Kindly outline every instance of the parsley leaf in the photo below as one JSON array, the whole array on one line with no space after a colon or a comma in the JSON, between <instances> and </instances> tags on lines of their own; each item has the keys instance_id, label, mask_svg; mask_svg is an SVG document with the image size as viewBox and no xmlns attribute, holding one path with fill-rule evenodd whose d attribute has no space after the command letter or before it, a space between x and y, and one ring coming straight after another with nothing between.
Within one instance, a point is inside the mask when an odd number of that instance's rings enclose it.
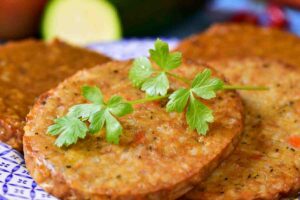
<instances>
[{"instance_id":1,"label":"parsley leaf","mask_svg":"<svg viewBox=\"0 0 300 200\"><path fill-rule=\"evenodd\" d=\"M103 97L102 93L98 87L94 86L95 87L87 86L83 86L82 89L82 95L88 100L94 103L92 104L79 104L74 106L70 108L68 114L66 115L78 118L82 118L82 120L90 120L91 116L96 112L100 111L100 109L104 106Z\"/></svg>"},{"instance_id":2,"label":"parsley leaf","mask_svg":"<svg viewBox=\"0 0 300 200\"><path fill-rule=\"evenodd\" d=\"M158 39L157 39L155 43L155 48L149 50L150 58L158 65L160 69L154 70L151 63L147 57L141 57L134 60L133 65L129 73L129 78L134 86L140 88L145 91L147 95L152 96L156 96L163 95L167 94L169 87L169 82L166 71L167 72L180 66L182 57L181 53L177 52L170 53L168 44Z\"/></svg>"},{"instance_id":3,"label":"parsley leaf","mask_svg":"<svg viewBox=\"0 0 300 200\"><path fill-rule=\"evenodd\" d=\"M206 133L208 130L208 123L213 122L214 118L212 112L213 111L200 102L195 99L196 98L192 96L194 95L190 95L190 102L187 109L186 116L187 122L189 126L192 130L196 129L199 134L206 135Z\"/></svg>"},{"instance_id":4,"label":"parsley leaf","mask_svg":"<svg viewBox=\"0 0 300 200\"><path fill-rule=\"evenodd\" d=\"M97 133L103 128L105 121L105 115L106 109L103 109L101 110L97 112L96 112L91 116L89 122L90 120L89 132L92 134Z\"/></svg>"},{"instance_id":5,"label":"parsley leaf","mask_svg":"<svg viewBox=\"0 0 300 200\"><path fill-rule=\"evenodd\" d=\"M92 134L98 133L106 125L106 140L111 143L118 144L119 142L119 138L122 133L122 127L116 117L121 117L128 114L133 112L132 104L126 102L119 96L115 96L111 97L107 103L104 102L102 93L98 87L83 86L82 89L82 93L84 97L93 103L87 104L82 104L76 105L70 108L67 115L63 117L54 120L54 124L48 127L48 133L51 135L59 135L55 143L59 147L64 146L68 146L76 143L79 138L86 138L87 133ZM87 124L90 126L88 128ZM88 121L89 123L85 123Z\"/></svg>"},{"instance_id":6,"label":"parsley leaf","mask_svg":"<svg viewBox=\"0 0 300 200\"><path fill-rule=\"evenodd\" d=\"M134 60L133 65L129 72L129 78L132 83L135 87L141 87L142 84L152 75L153 71L153 69L151 63L148 58L145 57L141 57Z\"/></svg>"},{"instance_id":7,"label":"parsley leaf","mask_svg":"<svg viewBox=\"0 0 300 200\"><path fill-rule=\"evenodd\" d=\"M149 50L151 59L161 68L164 70L171 70L176 68L181 65L182 55L180 52L176 52L170 53L168 44L164 42L159 39L157 39L155 43L155 49L151 49Z\"/></svg>"},{"instance_id":8,"label":"parsley leaf","mask_svg":"<svg viewBox=\"0 0 300 200\"><path fill-rule=\"evenodd\" d=\"M141 89L147 93L150 96L166 95L169 87L169 82L167 77L165 73L163 72L161 72L155 77L150 78L146 81L143 84Z\"/></svg>"},{"instance_id":9,"label":"parsley leaf","mask_svg":"<svg viewBox=\"0 0 300 200\"><path fill-rule=\"evenodd\" d=\"M124 100L119 96L114 96L108 101L107 106L108 108L111 113L116 116L121 117L125 115L129 114L133 112L133 108L131 104L124 102Z\"/></svg>"},{"instance_id":10,"label":"parsley leaf","mask_svg":"<svg viewBox=\"0 0 300 200\"><path fill-rule=\"evenodd\" d=\"M106 105L103 105L96 110L96 112L91 113L91 115L89 118L90 125L89 128L89 132L92 134L99 132L103 127L104 126L106 126L106 140L111 143L118 144L119 142L119 137L122 133L122 128L120 124L116 118L113 116L121 117L125 115L129 114L133 112L133 108L131 104L126 102L119 96L114 96L109 99L109 100Z\"/></svg>"},{"instance_id":11,"label":"parsley leaf","mask_svg":"<svg viewBox=\"0 0 300 200\"><path fill-rule=\"evenodd\" d=\"M224 84L223 81L217 78L211 78L211 70L207 69L204 70L199 74L195 77L192 83L192 92L193 92L198 96L204 99L210 99L216 97L216 91L221 89L222 88Z\"/></svg>"},{"instance_id":12,"label":"parsley leaf","mask_svg":"<svg viewBox=\"0 0 300 200\"><path fill-rule=\"evenodd\" d=\"M119 144L119 138L122 133L123 130L121 125L117 119L112 115L108 112L105 114L106 132L106 138L107 142L115 144Z\"/></svg>"},{"instance_id":13,"label":"parsley leaf","mask_svg":"<svg viewBox=\"0 0 300 200\"><path fill-rule=\"evenodd\" d=\"M90 117L96 112L100 111L101 107L101 105L93 104L78 104L80 105L76 105L70 108L68 114L66 115L71 116L77 118L82 118L82 120L90 120Z\"/></svg>"},{"instance_id":14,"label":"parsley leaf","mask_svg":"<svg viewBox=\"0 0 300 200\"><path fill-rule=\"evenodd\" d=\"M177 90L169 96L169 100L166 107L168 113L169 112L175 112L173 111L179 112L183 112L187 104L189 98L190 92L188 89L179 89Z\"/></svg>"},{"instance_id":15,"label":"parsley leaf","mask_svg":"<svg viewBox=\"0 0 300 200\"><path fill-rule=\"evenodd\" d=\"M82 89L82 93L85 98L90 101L94 103L95 104L103 104L103 97L102 93L98 87L94 86L95 87L87 86L83 86Z\"/></svg>"},{"instance_id":16,"label":"parsley leaf","mask_svg":"<svg viewBox=\"0 0 300 200\"><path fill-rule=\"evenodd\" d=\"M117 116L120 117L133 112L133 108L132 105L123 101L122 97L118 96L114 96L109 99L109 100L106 107L105 107L100 111L96 112L91 118L90 131L92 133L96 133L100 131L103 127L105 124L106 128L106 141L114 144L118 144L119 142L119 138L122 133L123 130L121 125L117 119L113 116Z\"/></svg>"},{"instance_id":17,"label":"parsley leaf","mask_svg":"<svg viewBox=\"0 0 300 200\"><path fill-rule=\"evenodd\" d=\"M208 129L208 123L213 121L212 110L196 99L194 96L195 95L204 99L210 99L216 97L216 91L222 89L224 84L221 79L215 78L211 78L211 72L209 69L205 69L205 70L196 76L192 82L191 87L186 89L179 89L177 90L169 96L169 100L167 104L167 112L183 112L187 106L186 119L189 126L192 130L196 129L199 134L205 135Z\"/></svg>"},{"instance_id":18,"label":"parsley leaf","mask_svg":"<svg viewBox=\"0 0 300 200\"><path fill-rule=\"evenodd\" d=\"M52 125L48 127L48 133L51 135L58 135L60 136L56 139L55 143L58 147L67 146L74 144L77 142L78 138L85 138L88 130L86 124L77 118L68 116L64 117L63 117L55 119L55 124Z\"/></svg>"}]
</instances>

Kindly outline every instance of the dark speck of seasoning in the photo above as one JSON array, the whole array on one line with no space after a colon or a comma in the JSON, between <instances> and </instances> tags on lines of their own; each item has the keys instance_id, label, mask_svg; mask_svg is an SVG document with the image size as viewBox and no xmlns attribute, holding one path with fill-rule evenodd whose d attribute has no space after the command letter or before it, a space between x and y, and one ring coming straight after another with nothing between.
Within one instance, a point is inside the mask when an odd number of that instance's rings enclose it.
<instances>
[{"instance_id":1,"label":"dark speck of seasoning","mask_svg":"<svg viewBox=\"0 0 300 200\"><path fill-rule=\"evenodd\" d=\"M24 75L28 72L27 71L26 68L20 67L19 70L20 73Z\"/></svg>"},{"instance_id":2,"label":"dark speck of seasoning","mask_svg":"<svg viewBox=\"0 0 300 200\"><path fill-rule=\"evenodd\" d=\"M117 175L116 177L117 179L121 179L123 177L121 175Z\"/></svg>"},{"instance_id":3,"label":"dark speck of seasoning","mask_svg":"<svg viewBox=\"0 0 300 200\"><path fill-rule=\"evenodd\" d=\"M257 115L257 118L260 119L261 119L261 115Z\"/></svg>"},{"instance_id":4,"label":"dark speck of seasoning","mask_svg":"<svg viewBox=\"0 0 300 200\"><path fill-rule=\"evenodd\" d=\"M153 149L152 145L151 147L150 145L148 148L149 151L152 151Z\"/></svg>"},{"instance_id":5,"label":"dark speck of seasoning","mask_svg":"<svg viewBox=\"0 0 300 200\"><path fill-rule=\"evenodd\" d=\"M223 98L220 96L217 97L218 100L222 100Z\"/></svg>"},{"instance_id":6,"label":"dark speck of seasoning","mask_svg":"<svg viewBox=\"0 0 300 200\"><path fill-rule=\"evenodd\" d=\"M278 82L276 85L276 87L280 87L281 86Z\"/></svg>"},{"instance_id":7,"label":"dark speck of seasoning","mask_svg":"<svg viewBox=\"0 0 300 200\"><path fill-rule=\"evenodd\" d=\"M247 178L250 179L251 178L251 174L249 174Z\"/></svg>"},{"instance_id":8,"label":"dark speck of seasoning","mask_svg":"<svg viewBox=\"0 0 300 200\"><path fill-rule=\"evenodd\" d=\"M140 155L137 157L140 159L143 157Z\"/></svg>"},{"instance_id":9,"label":"dark speck of seasoning","mask_svg":"<svg viewBox=\"0 0 300 200\"><path fill-rule=\"evenodd\" d=\"M264 68L268 68L269 66L269 64L265 63L263 65Z\"/></svg>"},{"instance_id":10,"label":"dark speck of seasoning","mask_svg":"<svg viewBox=\"0 0 300 200\"><path fill-rule=\"evenodd\" d=\"M70 165L66 165L66 168L71 168L73 166Z\"/></svg>"},{"instance_id":11,"label":"dark speck of seasoning","mask_svg":"<svg viewBox=\"0 0 300 200\"><path fill-rule=\"evenodd\" d=\"M41 102L42 105L45 105L46 103L45 99L44 101Z\"/></svg>"},{"instance_id":12,"label":"dark speck of seasoning","mask_svg":"<svg viewBox=\"0 0 300 200\"><path fill-rule=\"evenodd\" d=\"M119 71L117 70L113 70L113 73L117 74Z\"/></svg>"},{"instance_id":13,"label":"dark speck of seasoning","mask_svg":"<svg viewBox=\"0 0 300 200\"><path fill-rule=\"evenodd\" d=\"M229 179L226 177L223 179L226 181Z\"/></svg>"},{"instance_id":14,"label":"dark speck of seasoning","mask_svg":"<svg viewBox=\"0 0 300 200\"><path fill-rule=\"evenodd\" d=\"M37 131L36 133L35 131L35 135L38 135Z\"/></svg>"},{"instance_id":15,"label":"dark speck of seasoning","mask_svg":"<svg viewBox=\"0 0 300 200\"><path fill-rule=\"evenodd\" d=\"M272 167L270 170L271 173L274 171Z\"/></svg>"},{"instance_id":16,"label":"dark speck of seasoning","mask_svg":"<svg viewBox=\"0 0 300 200\"><path fill-rule=\"evenodd\" d=\"M276 152L280 152L279 151L278 147L277 149L275 149Z\"/></svg>"},{"instance_id":17,"label":"dark speck of seasoning","mask_svg":"<svg viewBox=\"0 0 300 200\"><path fill-rule=\"evenodd\" d=\"M230 96L231 98L235 98L236 96L233 92Z\"/></svg>"},{"instance_id":18,"label":"dark speck of seasoning","mask_svg":"<svg viewBox=\"0 0 300 200\"><path fill-rule=\"evenodd\" d=\"M45 149L48 149L48 146L45 146Z\"/></svg>"}]
</instances>

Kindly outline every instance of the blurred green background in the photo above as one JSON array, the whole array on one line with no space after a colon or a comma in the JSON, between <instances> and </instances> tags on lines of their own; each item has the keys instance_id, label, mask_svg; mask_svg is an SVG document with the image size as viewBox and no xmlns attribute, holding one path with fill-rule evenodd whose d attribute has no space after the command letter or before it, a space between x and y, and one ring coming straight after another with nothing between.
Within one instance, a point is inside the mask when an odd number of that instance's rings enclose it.
<instances>
[{"instance_id":1,"label":"blurred green background","mask_svg":"<svg viewBox=\"0 0 300 200\"><path fill-rule=\"evenodd\" d=\"M29 37L37 37L50 40L56 37L63 39L76 44L86 44L94 42L116 40L125 37L139 37L167 35L168 30L171 30L179 24L184 23L191 16L204 7L207 1L203 0L110 0L0 0L0 40L22 39Z\"/></svg>"},{"instance_id":2,"label":"blurred green background","mask_svg":"<svg viewBox=\"0 0 300 200\"><path fill-rule=\"evenodd\" d=\"M300 35L300 0L0 0L0 41L16 40L34 37L46 40L50 40L58 38L77 45L86 45L94 43L119 40L124 38L159 37L174 37L179 39L200 31L204 29L213 23L227 21L252 23L253 24L278 28L291 31Z\"/></svg>"}]
</instances>

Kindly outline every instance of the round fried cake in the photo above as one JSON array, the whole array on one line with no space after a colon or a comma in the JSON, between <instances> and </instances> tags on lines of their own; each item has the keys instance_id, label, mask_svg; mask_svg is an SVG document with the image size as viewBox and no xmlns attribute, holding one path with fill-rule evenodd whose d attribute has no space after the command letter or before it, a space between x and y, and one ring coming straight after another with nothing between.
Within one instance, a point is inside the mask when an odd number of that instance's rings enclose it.
<instances>
[{"instance_id":1,"label":"round fried cake","mask_svg":"<svg viewBox=\"0 0 300 200\"><path fill-rule=\"evenodd\" d=\"M19 151L23 150L22 140L24 132L25 118L34 102L39 95L58 85L59 82L76 73L80 69L93 67L98 64L101 64L110 60L106 57L94 52L82 48L71 46L62 42L55 40L49 43L35 40L26 40L17 42L10 42L0 45L0 141L8 144Z\"/></svg>"},{"instance_id":2,"label":"round fried cake","mask_svg":"<svg viewBox=\"0 0 300 200\"><path fill-rule=\"evenodd\" d=\"M87 70L81 71L41 97L28 115L28 121L25 128L24 145L24 150L27 168L38 184L48 192L62 199L175 199L188 191L197 183L205 178L233 149L243 128L243 109L240 98L235 91L218 92L217 98L203 102L214 111L215 121L210 125L210 129L206 136L200 136L195 132L189 130L183 113L166 113L165 108L165 102L151 102L134 106L135 113L119 118L124 130L119 145L111 145L104 140L105 132L101 132L95 135L90 135L85 139L67 148L59 148L54 145L55 137L46 134L47 127L52 124L54 119L65 114L72 105L86 102L80 94L82 85L95 85L101 88L106 100L113 94L122 95L127 101L144 97L144 93L137 89L132 87L127 77L131 62L112 62ZM174 71L190 78L205 68L197 64L189 63L183 63L184 67ZM171 88L175 89L183 85L173 79ZM219 76L214 72L214 76Z\"/></svg>"},{"instance_id":3,"label":"round fried cake","mask_svg":"<svg viewBox=\"0 0 300 200\"><path fill-rule=\"evenodd\" d=\"M259 56L281 60L289 64L300 66L300 38L288 32L277 29L262 27L246 24L234 24L226 23L224 24L218 24L214 25L204 32L185 39L180 43L177 49L182 52L185 58L196 59L200 58L206 61L210 61L223 58L226 58L252 56Z\"/></svg>"},{"instance_id":4,"label":"round fried cake","mask_svg":"<svg viewBox=\"0 0 300 200\"><path fill-rule=\"evenodd\" d=\"M273 61L256 58L248 58L243 59L213 62L212 66L223 72L231 84L254 85L264 85L269 87L270 91L239 91L245 106L245 130L241 141L234 152L230 155L228 159L221 164L206 181L200 184L193 190L187 194L185 199L210 200L219 199L278 199L284 196L294 194L300 190L300 151L299 147L300 135L300 73L298 69L278 61Z\"/></svg>"}]
</instances>

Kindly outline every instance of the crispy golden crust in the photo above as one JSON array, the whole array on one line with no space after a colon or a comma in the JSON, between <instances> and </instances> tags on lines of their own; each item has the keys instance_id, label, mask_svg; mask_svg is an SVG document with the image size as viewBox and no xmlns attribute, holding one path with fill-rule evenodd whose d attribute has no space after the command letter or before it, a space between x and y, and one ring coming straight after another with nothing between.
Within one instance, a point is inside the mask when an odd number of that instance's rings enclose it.
<instances>
[{"instance_id":1,"label":"crispy golden crust","mask_svg":"<svg viewBox=\"0 0 300 200\"><path fill-rule=\"evenodd\" d=\"M98 85L102 90L106 99L113 94L118 94L129 100L140 98L144 95L141 91L132 87L128 80L127 75L131 62L112 62L89 70L81 71L41 97L28 115L28 121L25 127L24 144L24 150L27 167L33 177L45 190L62 199L174 199L182 195L191 189L194 184L202 180L232 151L243 128L242 104L238 95L233 91L219 92L218 97L205 103L214 110L215 122L210 125L210 130L206 138L188 130L182 113L166 113L163 103L157 102L136 105L134 114L120 118L124 131L119 145L112 145L105 142L103 131L94 136L90 136L67 149L61 149L54 146L55 137L46 134L47 127L53 123L53 119L66 113L68 108L72 105L84 102L83 98L80 94L81 85ZM190 67L176 70L188 77L192 77L203 68L198 65L184 63ZM180 82L173 80L172 89L182 86Z\"/></svg>"},{"instance_id":2,"label":"crispy golden crust","mask_svg":"<svg viewBox=\"0 0 300 200\"><path fill-rule=\"evenodd\" d=\"M187 38L181 42L177 49L182 52L185 58L208 60L227 58L251 56L258 56L281 60L291 65L300 66L300 41L299 37L292 35L292 34L275 29L267 28L263 28L245 24L218 24L213 26L203 33Z\"/></svg>"},{"instance_id":3,"label":"crispy golden crust","mask_svg":"<svg viewBox=\"0 0 300 200\"><path fill-rule=\"evenodd\" d=\"M32 40L27 40L20 42L10 43L0 46L0 132L0 140L21 151L22 147L23 127L25 123L25 118L36 97L42 93L55 86L66 77L74 74L78 69L89 68L95 65L108 61L109 59L94 52L92 52L57 41L47 44L43 42Z\"/></svg>"},{"instance_id":4,"label":"crispy golden crust","mask_svg":"<svg viewBox=\"0 0 300 200\"><path fill-rule=\"evenodd\" d=\"M212 62L211 65L223 72L231 84L254 85L264 85L270 87L269 91L262 92L248 91L239 92L244 102L246 115L245 130L241 141L234 152L229 157L208 179L186 195L186 199L207 199L211 200L218 199L278 199L286 195L295 193L300 190L300 150L292 146L288 143L289 137L293 135L300 135L300 74L299 70L281 62L267 60L256 58L250 58L246 59L221 61Z\"/></svg>"}]
</instances>

